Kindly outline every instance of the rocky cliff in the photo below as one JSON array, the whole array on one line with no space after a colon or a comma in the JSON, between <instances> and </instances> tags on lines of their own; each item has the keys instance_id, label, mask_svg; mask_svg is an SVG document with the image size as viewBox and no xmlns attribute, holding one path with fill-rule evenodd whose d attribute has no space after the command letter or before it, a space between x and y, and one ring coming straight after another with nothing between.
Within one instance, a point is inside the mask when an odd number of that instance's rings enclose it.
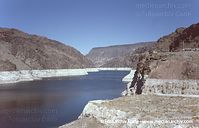
<instances>
[{"instance_id":1,"label":"rocky cliff","mask_svg":"<svg viewBox=\"0 0 199 128\"><path fill-rule=\"evenodd\" d=\"M143 42L145 43L130 44L122 45L118 45L105 47L93 48L86 57L94 63L96 67L132 67L132 61L129 57L129 55L133 54L138 48L143 47L148 47L152 45L154 43L152 42Z\"/></svg>"},{"instance_id":2,"label":"rocky cliff","mask_svg":"<svg viewBox=\"0 0 199 128\"><path fill-rule=\"evenodd\" d=\"M23 32L16 29L0 28L0 71L26 70L35 69L58 69L79 68L92 67L93 65L91 61L90 61L78 51L72 47L63 44L57 41L49 39L45 37L35 35L31 35Z\"/></svg>"}]
</instances>

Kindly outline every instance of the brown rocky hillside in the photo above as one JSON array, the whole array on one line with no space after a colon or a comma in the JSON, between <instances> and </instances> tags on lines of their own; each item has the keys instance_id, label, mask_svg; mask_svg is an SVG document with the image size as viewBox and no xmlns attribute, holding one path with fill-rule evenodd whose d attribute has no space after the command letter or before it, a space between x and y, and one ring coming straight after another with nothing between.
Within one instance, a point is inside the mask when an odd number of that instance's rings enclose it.
<instances>
[{"instance_id":1,"label":"brown rocky hillside","mask_svg":"<svg viewBox=\"0 0 199 128\"><path fill-rule=\"evenodd\" d=\"M199 48L199 22L198 24L194 24L182 31L179 36L177 36L171 44L170 46L170 50L173 51L180 51L181 49L198 48Z\"/></svg>"},{"instance_id":2,"label":"brown rocky hillside","mask_svg":"<svg viewBox=\"0 0 199 128\"><path fill-rule=\"evenodd\" d=\"M174 32L166 36L161 37L157 42L156 45L156 50L161 51L179 51L188 48L199 48L199 23L195 24L194 24L187 28L179 28Z\"/></svg>"},{"instance_id":3,"label":"brown rocky hillside","mask_svg":"<svg viewBox=\"0 0 199 128\"><path fill-rule=\"evenodd\" d=\"M57 69L78 68L82 68L89 67L93 66L92 62L90 61L78 51L72 47L63 44L57 41L49 39L48 38L35 35L31 35L23 32L16 29L0 28L0 71L15 70L39 69Z\"/></svg>"}]
</instances>

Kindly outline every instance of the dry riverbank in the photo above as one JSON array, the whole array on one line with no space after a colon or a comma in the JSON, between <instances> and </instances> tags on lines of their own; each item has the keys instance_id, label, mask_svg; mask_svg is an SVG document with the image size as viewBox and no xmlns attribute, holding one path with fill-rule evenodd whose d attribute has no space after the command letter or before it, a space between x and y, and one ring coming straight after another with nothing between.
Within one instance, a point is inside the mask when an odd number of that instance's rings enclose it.
<instances>
[{"instance_id":1,"label":"dry riverbank","mask_svg":"<svg viewBox=\"0 0 199 128\"><path fill-rule=\"evenodd\" d=\"M13 83L24 81L28 81L37 80L44 78L51 77L69 76L73 76L86 75L88 74L86 70L87 69L57 69L53 70L28 70L14 71L10 71L0 72L0 84Z\"/></svg>"}]
</instances>

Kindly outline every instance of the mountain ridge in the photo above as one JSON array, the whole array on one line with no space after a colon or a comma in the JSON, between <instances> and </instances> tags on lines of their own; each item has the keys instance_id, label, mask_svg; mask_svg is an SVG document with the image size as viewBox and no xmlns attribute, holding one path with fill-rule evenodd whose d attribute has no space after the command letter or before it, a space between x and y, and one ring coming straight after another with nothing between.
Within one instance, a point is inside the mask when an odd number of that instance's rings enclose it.
<instances>
[{"instance_id":1,"label":"mountain ridge","mask_svg":"<svg viewBox=\"0 0 199 128\"><path fill-rule=\"evenodd\" d=\"M88 54L87 53L86 57L93 62L96 67L129 67L130 65L123 64L119 62L121 59L135 51L136 49L145 46L150 45L154 42L150 41L152 42L143 42L131 44L118 45L114 45L103 47L98 47L92 48Z\"/></svg>"}]
</instances>

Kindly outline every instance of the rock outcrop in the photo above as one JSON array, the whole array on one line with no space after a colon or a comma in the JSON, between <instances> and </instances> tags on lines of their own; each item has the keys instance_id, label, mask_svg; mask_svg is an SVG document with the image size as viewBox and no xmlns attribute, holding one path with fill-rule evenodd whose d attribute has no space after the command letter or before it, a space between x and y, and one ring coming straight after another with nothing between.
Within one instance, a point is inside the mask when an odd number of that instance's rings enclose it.
<instances>
[{"instance_id":1,"label":"rock outcrop","mask_svg":"<svg viewBox=\"0 0 199 128\"><path fill-rule=\"evenodd\" d=\"M93 65L91 61L90 61L78 51L72 47L63 44L57 41L48 39L45 37L43 37L35 35L31 35L15 29L0 28L0 71L12 71L17 70L46 69L59 69L80 68L93 67Z\"/></svg>"}]
</instances>

